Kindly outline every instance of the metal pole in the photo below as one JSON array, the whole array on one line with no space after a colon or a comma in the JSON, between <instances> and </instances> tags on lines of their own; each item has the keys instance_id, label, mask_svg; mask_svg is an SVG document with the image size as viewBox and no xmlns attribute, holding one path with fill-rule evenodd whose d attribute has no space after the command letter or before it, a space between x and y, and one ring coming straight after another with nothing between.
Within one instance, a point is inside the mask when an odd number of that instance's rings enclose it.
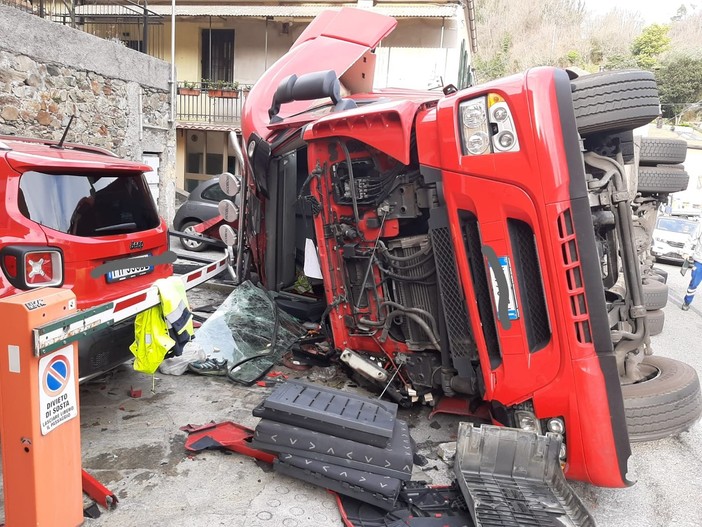
<instances>
[{"instance_id":1,"label":"metal pole","mask_svg":"<svg viewBox=\"0 0 702 527\"><path fill-rule=\"evenodd\" d=\"M269 17L267 17L265 23L265 30L264 51L264 71L268 69L267 60L268 62L268 25Z\"/></svg>"},{"instance_id":2,"label":"metal pole","mask_svg":"<svg viewBox=\"0 0 702 527\"><path fill-rule=\"evenodd\" d=\"M143 39L142 52L148 55L148 4L147 0L144 0L143 17Z\"/></svg>"},{"instance_id":3,"label":"metal pole","mask_svg":"<svg viewBox=\"0 0 702 527\"><path fill-rule=\"evenodd\" d=\"M176 0L171 0L171 78L171 115L170 122L175 123L176 89L177 83L176 79L175 60L175 47L176 41L175 37L176 29L175 25L176 19Z\"/></svg>"}]
</instances>

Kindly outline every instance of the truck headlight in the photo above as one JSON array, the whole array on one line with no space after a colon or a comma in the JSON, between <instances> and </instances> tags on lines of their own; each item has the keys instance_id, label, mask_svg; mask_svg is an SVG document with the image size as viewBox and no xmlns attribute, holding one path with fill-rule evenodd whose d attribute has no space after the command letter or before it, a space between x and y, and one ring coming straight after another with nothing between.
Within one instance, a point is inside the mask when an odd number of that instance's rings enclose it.
<instances>
[{"instance_id":1,"label":"truck headlight","mask_svg":"<svg viewBox=\"0 0 702 527\"><path fill-rule=\"evenodd\" d=\"M459 112L461 123L461 136L464 155L481 155L491 153L514 152L519 150L519 144L515 126L509 107L503 97L497 94L491 93L485 96L461 102L459 106Z\"/></svg>"}]
</instances>

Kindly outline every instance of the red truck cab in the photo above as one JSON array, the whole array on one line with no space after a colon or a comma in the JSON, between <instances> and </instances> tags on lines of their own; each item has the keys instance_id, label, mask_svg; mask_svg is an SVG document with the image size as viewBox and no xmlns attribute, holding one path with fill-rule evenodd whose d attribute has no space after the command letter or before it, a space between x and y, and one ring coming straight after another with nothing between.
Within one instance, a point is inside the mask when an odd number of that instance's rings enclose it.
<instances>
[{"instance_id":1,"label":"red truck cab","mask_svg":"<svg viewBox=\"0 0 702 527\"><path fill-rule=\"evenodd\" d=\"M449 85L441 92L372 89L375 46L395 27L394 19L366 11L346 8L323 13L306 29L287 54L267 70L251 91L244 106L242 132L246 148L244 223L240 228L252 265L237 267L240 277L257 275L291 312L325 324L339 361L383 394L404 406L417 402L445 407L445 400L459 400L465 409L486 408L493 423L562 436L561 458L567 477L610 487L628 486L627 465L630 449L621 380L647 381L636 368L644 354L637 351L649 343L642 300L640 271L632 247L631 207L622 180L622 165L632 129L655 118L659 105L652 75L626 72L598 84L596 75L576 84L565 70L546 67L461 90ZM592 111L592 89L601 97L605 84L640 86L635 98L622 97L613 109ZM699 415L699 382L694 411ZM299 285L310 283L301 297Z\"/></svg>"}]
</instances>

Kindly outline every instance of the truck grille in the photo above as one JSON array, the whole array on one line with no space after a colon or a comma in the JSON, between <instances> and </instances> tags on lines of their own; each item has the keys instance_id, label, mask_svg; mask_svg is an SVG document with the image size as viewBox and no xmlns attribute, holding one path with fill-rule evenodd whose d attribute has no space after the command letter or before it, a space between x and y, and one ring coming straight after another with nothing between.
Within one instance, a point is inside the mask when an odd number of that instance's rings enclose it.
<instances>
[{"instance_id":1,"label":"truck grille","mask_svg":"<svg viewBox=\"0 0 702 527\"><path fill-rule=\"evenodd\" d=\"M530 352L535 352L547 345L551 338L551 331L544 293L542 275L539 263L534 233L530 225L523 221L509 218L507 222L512 248L515 269L520 292L520 297L528 343Z\"/></svg>"},{"instance_id":2,"label":"truck grille","mask_svg":"<svg viewBox=\"0 0 702 527\"><path fill-rule=\"evenodd\" d=\"M436 264L440 295L449 347L454 366L461 377L467 377L471 375L470 360L477 360L477 352L464 297L456 266L455 254L448 226L448 219L446 209L432 209L430 221L430 231Z\"/></svg>"},{"instance_id":3,"label":"truck grille","mask_svg":"<svg viewBox=\"0 0 702 527\"><path fill-rule=\"evenodd\" d=\"M586 303L585 292L580 261L577 246L571 211L568 209L559 215L558 222L558 231L563 263L566 273L569 301L574 322L576 335L579 343L592 343L592 337L589 316Z\"/></svg>"},{"instance_id":4,"label":"truck grille","mask_svg":"<svg viewBox=\"0 0 702 527\"><path fill-rule=\"evenodd\" d=\"M492 368L498 367L501 362L501 354L491 299L490 287L481 248L481 241L477 219L475 215L466 211L459 211L459 219L463 233L465 247L470 267L477 304L480 315L483 334Z\"/></svg>"}]
</instances>

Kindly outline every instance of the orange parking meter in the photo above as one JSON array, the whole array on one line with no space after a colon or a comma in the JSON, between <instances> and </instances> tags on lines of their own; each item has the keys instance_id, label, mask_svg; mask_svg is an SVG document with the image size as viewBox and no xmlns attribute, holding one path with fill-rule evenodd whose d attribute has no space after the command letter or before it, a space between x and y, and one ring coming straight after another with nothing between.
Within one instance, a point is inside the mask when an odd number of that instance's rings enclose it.
<instances>
[{"instance_id":1,"label":"orange parking meter","mask_svg":"<svg viewBox=\"0 0 702 527\"><path fill-rule=\"evenodd\" d=\"M0 300L0 320L2 324L0 335L0 434L5 505L5 526L10 527L38 526L45 527L73 527L83 524L81 478L81 455L78 392L78 364L76 344L59 342L36 355L33 329L72 314L76 309L75 295L69 290L44 287Z\"/></svg>"}]
</instances>

